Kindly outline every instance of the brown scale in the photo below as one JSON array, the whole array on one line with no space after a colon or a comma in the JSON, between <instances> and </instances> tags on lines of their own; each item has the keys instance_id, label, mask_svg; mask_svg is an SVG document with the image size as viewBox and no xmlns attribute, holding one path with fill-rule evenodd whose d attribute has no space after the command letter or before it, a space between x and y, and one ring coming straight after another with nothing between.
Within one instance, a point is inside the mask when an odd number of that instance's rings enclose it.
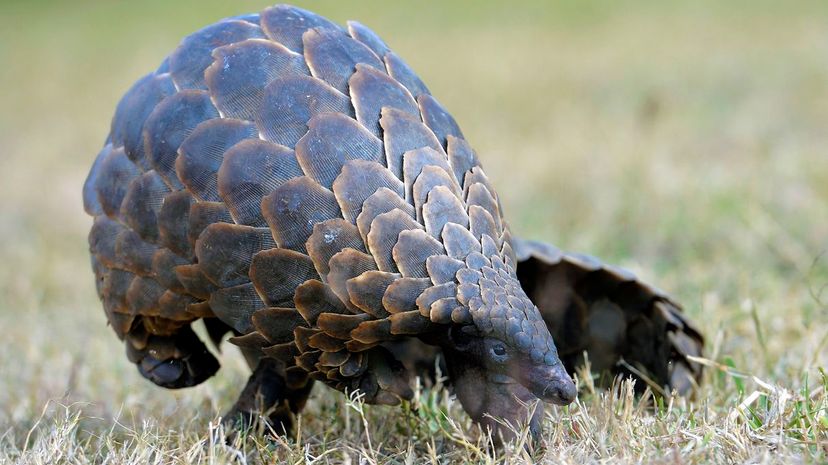
<instances>
[{"instance_id":1,"label":"brown scale","mask_svg":"<svg viewBox=\"0 0 828 465\"><path fill-rule=\"evenodd\" d=\"M254 372L227 420L248 424L258 407L273 408L269 421L288 433L315 380L341 391L361 390L366 402L393 405L412 397L411 377L431 373L440 354L461 401L475 420L508 436L485 416L488 411L505 414L509 421L529 421L537 431L537 418L527 418L514 398L567 403L575 396L574 385L562 369L575 370L586 350L596 370L614 374L644 373L651 382L687 393L698 380L700 368L685 357L700 354L702 338L671 299L624 272L583 256L563 253L549 246L512 239L499 198L459 126L408 65L367 27L351 21L346 29L303 9L280 4L259 14L224 20L189 35L159 68L137 82L118 104L108 142L95 161L83 190L85 211L96 218L88 237L97 286L109 323L126 345L128 357L149 380L168 388L192 387L213 375L219 364L192 330L191 323L202 318L212 341L218 343L226 332L234 332L230 342L240 347ZM499 341L518 365L494 365L484 347Z\"/></svg>"}]
</instances>

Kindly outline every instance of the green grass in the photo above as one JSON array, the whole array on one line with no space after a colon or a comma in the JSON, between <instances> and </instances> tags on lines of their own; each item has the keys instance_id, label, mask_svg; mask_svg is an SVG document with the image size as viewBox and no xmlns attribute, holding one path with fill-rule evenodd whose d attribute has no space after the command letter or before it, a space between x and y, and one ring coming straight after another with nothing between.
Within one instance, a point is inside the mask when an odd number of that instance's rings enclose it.
<instances>
[{"instance_id":1,"label":"green grass","mask_svg":"<svg viewBox=\"0 0 828 465\"><path fill-rule=\"evenodd\" d=\"M94 292L84 237L92 221L81 210L80 185L104 137L117 99L138 76L153 68L186 34L221 17L262 8L264 3L208 1L174 2L4 2L0 7L0 326L0 463L254 463L275 461L328 463L547 462L556 463L779 463L828 461L828 379L822 371L828 357L828 40L828 7L822 2L532 2L513 7L504 2L450 4L309 2L302 5L339 21L355 18L376 29L422 76L433 92L453 113L482 158L516 233L593 254L631 269L675 295L709 338L705 356L710 362L698 399L653 405L652 398L634 399L624 384L611 393L593 390L586 372L580 377L581 393L577 404L548 411L542 447L527 452L518 444L489 457L457 402L441 389L424 390L402 410L368 406L318 387L303 417L299 441L267 441L256 435L227 446L215 424L220 413L231 404L247 377L242 359L228 347L220 374L200 387L180 392L164 391L141 379L108 327Z\"/></svg>"}]
</instances>

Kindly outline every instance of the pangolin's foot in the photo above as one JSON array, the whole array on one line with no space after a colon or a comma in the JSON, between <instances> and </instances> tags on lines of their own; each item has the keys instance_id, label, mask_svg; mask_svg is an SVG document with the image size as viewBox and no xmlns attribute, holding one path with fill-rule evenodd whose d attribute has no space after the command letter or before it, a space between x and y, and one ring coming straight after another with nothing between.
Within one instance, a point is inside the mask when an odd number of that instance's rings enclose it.
<instances>
[{"instance_id":1,"label":"pangolin's foot","mask_svg":"<svg viewBox=\"0 0 828 465\"><path fill-rule=\"evenodd\" d=\"M202 382L213 375L220 367L219 363L188 326L171 336L148 336L140 349L135 348L131 341L131 334L127 336L127 352L129 359L136 363L139 371L143 376L159 386L171 389L176 389L194 386Z\"/></svg>"},{"instance_id":2,"label":"pangolin's foot","mask_svg":"<svg viewBox=\"0 0 828 465\"><path fill-rule=\"evenodd\" d=\"M283 366L276 360L263 358L251 375L248 382L237 401L224 417L224 423L228 430L235 432L245 432L253 430L260 434L270 432L274 434L289 436L294 435L295 425L295 415L299 413L303 407L312 387L312 381L308 380L304 385L296 387L287 385Z\"/></svg>"}]
</instances>

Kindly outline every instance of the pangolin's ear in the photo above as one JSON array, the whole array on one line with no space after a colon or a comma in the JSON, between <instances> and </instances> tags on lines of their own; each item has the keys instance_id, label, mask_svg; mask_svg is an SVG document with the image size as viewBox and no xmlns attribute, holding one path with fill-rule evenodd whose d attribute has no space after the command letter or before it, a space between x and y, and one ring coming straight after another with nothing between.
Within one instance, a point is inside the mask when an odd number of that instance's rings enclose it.
<instances>
[{"instance_id":1,"label":"pangolin's ear","mask_svg":"<svg viewBox=\"0 0 828 465\"><path fill-rule=\"evenodd\" d=\"M458 325L453 325L449 328L448 335L449 339L456 350L460 352L469 352L476 346L475 342L479 342L480 338L475 327L471 325L460 326Z\"/></svg>"}]
</instances>

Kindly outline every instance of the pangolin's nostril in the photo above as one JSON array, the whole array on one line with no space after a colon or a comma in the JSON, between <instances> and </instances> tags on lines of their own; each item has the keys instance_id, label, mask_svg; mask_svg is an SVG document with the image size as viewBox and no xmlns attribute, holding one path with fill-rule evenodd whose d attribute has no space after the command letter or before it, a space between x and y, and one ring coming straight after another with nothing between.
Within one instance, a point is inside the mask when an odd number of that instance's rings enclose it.
<instances>
[{"instance_id":1,"label":"pangolin's nostril","mask_svg":"<svg viewBox=\"0 0 828 465\"><path fill-rule=\"evenodd\" d=\"M535 379L533 385L541 381L543 387L540 393L534 392L538 397L545 401L560 405L566 405L574 401L577 395L577 390L575 384L562 365L558 364L552 367L546 366L543 370L539 370L542 379Z\"/></svg>"},{"instance_id":2,"label":"pangolin's nostril","mask_svg":"<svg viewBox=\"0 0 828 465\"><path fill-rule=\"evenodd\" d=\"M567 375L565 379L561 380L553 381L552 386L556 399L552 402L562 405L566 405L574 401L577 395L577 390L575 384L569 376Z\"/></svg>"}]
</instances>

